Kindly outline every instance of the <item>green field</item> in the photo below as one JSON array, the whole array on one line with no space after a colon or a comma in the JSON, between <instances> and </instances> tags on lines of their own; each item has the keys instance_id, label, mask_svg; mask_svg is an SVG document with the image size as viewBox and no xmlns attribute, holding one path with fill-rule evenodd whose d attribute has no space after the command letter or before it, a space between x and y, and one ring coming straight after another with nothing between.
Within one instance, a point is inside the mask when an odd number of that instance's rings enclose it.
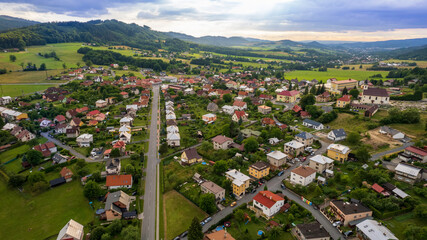
<instances>
[{"instance_id":1,"label":"green field","mask_svg":"<svg viewBox=\"0 0 427 240\"><path fill-rule=\"evenodd\" d=\"M163 195L164 203L164 209L166 224L166 239L172 239L183 232L187 230L190 225L193 218L196 217L201 220L207 217L208 215L180 194L174 190L168 192Z\"/></svg>"},{"instance_id":2,"label":"green field","mask_svg":"<svg viewBox=\"0 0 427 240\"><path fill-rule=\"evenodd\" d=\"M285 73L285 79L292 79L297 78L300 80L304 79L309 80L315 79L324 81L331 78L336 78L339 80L343 80L353 78L351 79L362 80L367 79L371 76L377 74L382 74L383 78L389 73L386 71L370 71L352 70L348 70L334 69L328 68L328 71L326 72L311 71L303 70L294 71Z\"/></svg>"},{"instance_id":3,"label":"green field","mask_svg":"<svg viewBox=\"0 0 427 240\"><path fill-rule=\"evenodd\" d=\"M28 94L40 91L43 91L48 88L51 87L57 86L59 84L45 84L41 85L2 85L0 86L2 90L2 96L9 96L14 97Z\"/></svg>"},{"instance_id":4,"label":"green field","mask_svg":"<svg viewBox=\"0 0 427 240\"><path fill-rule=\"evenodd\" d=\"M427 225L427 219L418 218L413 215L415 214L411 212L406 214L405 214L394 217L392 219L386 220L384 221L386 226L393 232L398 239L405 239L405 237L403 233L405 229L408 225L413 225L421 227Z\"/></svg>"},{"instance_id":5,"label":"green field","mask_svg":"<svg viewBox=\"0 0 427 240\"><path fill-rule=\"evenodd\" d=\"M83 189L79 182L75 180L71 182L47 191L37 196L33 197L21 193L15 189L8 189L4 182L0 180L0 202L4 205L0 210L0 239L43 239L57 234L66 223L71 219L85 225L92 221L94 217L92 210L89 205L87 200L83 195Z\"/></svg>"}]
</instances>

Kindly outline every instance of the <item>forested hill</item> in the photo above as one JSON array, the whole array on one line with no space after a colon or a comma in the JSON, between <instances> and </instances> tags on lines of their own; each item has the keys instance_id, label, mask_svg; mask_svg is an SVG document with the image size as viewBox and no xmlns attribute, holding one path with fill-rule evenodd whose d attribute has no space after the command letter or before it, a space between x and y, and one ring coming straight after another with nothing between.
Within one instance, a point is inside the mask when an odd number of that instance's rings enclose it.
<instances>
[{"instance_id":1,"label":"forested hill","mask_svg":"<svg viewBox=\"0 0 427 240\"><path fill-rule=\"evenodd\" d=\"M387 57L399 59L422 60L427 60L427 44L423 46L406 48L403 48L387 52L383 52L383 55L387 56Z\"/></svg>"},{"instance_id":2,"label":"forested hill","mask_svg":"<svg viewBox=\"0 0 427 240\"><path fill-rule=\"evenodd\" d=\"M0 31L3 31L15 28L19 28L34 25L39 23L39 22L27 20L25 19L17 18L4 15L0 15Z\"/></svg>"},{"instance_id":3,"label":"forested hill","mask_svg":"<svg viewBox=\"0 0 427 240\"><path fill-rule=\"evenodd\" d=\"M124 45L151 50L156 50L164 46L171 49L173 51L178 50L184 50L188 48L188 44L178 39L171 39L167 34L151 30L149 27L145 26L142 27L136 24L128 24L115 20L96 20L87 22L60 22L44 23L12 30L6 32L0 33L0 48L18 48L22 49L26 46L37 45L44 45L50 43L79 42L84 42L115 45Z\"/></svg>"}]
</instances>

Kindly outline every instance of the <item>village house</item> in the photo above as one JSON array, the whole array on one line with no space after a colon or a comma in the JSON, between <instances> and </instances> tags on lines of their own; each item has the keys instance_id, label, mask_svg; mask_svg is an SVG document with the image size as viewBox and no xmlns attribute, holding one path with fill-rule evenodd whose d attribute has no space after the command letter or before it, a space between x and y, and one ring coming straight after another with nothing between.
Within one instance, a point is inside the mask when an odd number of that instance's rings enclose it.
<instances>
[{"instance_id":1,"label":"village house","mask_svg":"<svg viewBox=\"0 0 427 240\"><path fill-rule=\"evenodd\" d=\"M53 162L52 160L53 165L54 164L59 164L64 163L68 161L69 157L62 155L58 152L52 157Z\"/></svg>"},{"instance_id":2,"label":"village house","mask_svg":"<svg viewBox=\"0 0 427 240\"><path fill-rule=\"evenodd\" d=\"M80 129L78 127L74 127L68 126L70 127L66 127L65 131L67 138L77 138L80 134Z\"/></svg>"},{"instance_id":3,"label":"village house","mask_svg":"<svg viewBox=\"0 0 427 240\"><path fill-rule=\"evenodd\" d=\"M298 184L304 186L306 186L313 182L315 178L316 174L316 170L313 169L313 168L305 166L301 166L297 168L296 168L291 171L290 180L291 183L294 184Z\"/></svg>"},{"instance_id":4,"label":"village house","mask_svg":"<svg viewBox=\"0 0 427 240\"><path fill-rule=\"evenodd\" d=\"M268 126L275 126L276 124L276 122L271 118L263 118L261 122L261 123L263 127Z\"/></svg>"},{"instance_id":5,"label":"village house","mask_svg":"<svg viewBox=\"0 0 427 240\"><path fill-rule=\"evenodd\" d=\"M42 153L43 157L48 157L52 154L57 152L57 148L53 142L47 142L44 144L39 144L34 146L33 149Z\"/></svg>"},{"instance_id":6,"label":"village house","mask_svg":"<svg viewBox=\"0 0 427 240\"><path fill-rule=\"evenodd\" d=\"M413 185L414 183L418 182L421 178L423 170L422 169L409 164L399 163L395 168L395 176L394 178L399 181L405 182Z\"/></svg>"},{"instance_id":7,"label":"village house","mask_svg":"<svg viewBox=\"0 0 427 240\"><path fill-rule=\"evenodd\" d=\"M318 222L316 220L315 222L298 224L291 230L291 234L298 240L330 240L330 236L326 229Z\"/></svg>"},{"instance_id":8,"label":"village house","mask_svg":"<svg viewBox=\"0 0 427 240\"><path fill-rule=\"evenodd\" d=\"M418 147L412 146L406 147L403 153L399 153L399 158L402 160L406 161L406 162L410 160L417 161L424 163L427 162L427 151L424 149Z\"/></svg>"},{"instance_id":9,"label":"village house","mask_svg":"<svg viewBox=\"0 0 427 240\"><path fill-rule=\"evenodd\" d=\"M98 108L102 108L107 106L107 101L100 99L101 100L97 100L95 103L96 107Z\"/></svg>"},{"instance_id":10,"label":"village house","mask_svg":"<svg viewBox=\"0 0 427 240\"><path fill-rule=\"evenodd\" d=\"M60 172L61 177L63 177L66 181L67 182L73 181L72 180L72 178L73 174L71 170L66 167L63 167L61 171Z\"/></svg>"},{"instance_id":11,"label":"village house","mask_svg":"<svg viewBox=\"0 0 427 240\"><path fill-rule=\"evenodd\" d=\"M175 132L176 133L167 133L167 142L168 146L177 147L181 146L180 145L180 134Z\"/></svg>"},{"instance_id":12,"label":"village house","mask_svg":"<svg viewBox=\"0 0 427 240\"><path fill-rule=\"evenodd\" d=\"M329 102L331 98L330 97L330 93L327 91L325 91L325 92L321 94L316 96L316 102Z\"/></svg>"},{"instance_id":13,"label":"village house","mask_svg":"<svg viewBox=\"0 0 427 240\"><path fill-rule=\"evenodd\" d=\"M228 105L224 105L222 108L222 112L229 115L233 115L235 110L234 107Z\"/></svg>"},{"instance_id":14,"label":"village house","mask_svg":"<svg viewBox=\"0 0 427 240\"><path fill-rule=\"evenodd\" d=\"M221 202L225 197L225 189L224 189L213 182L211 181L205 181L200 185L201 187L201 191L204 193L210 193L215 195L215 199L217 203Z\"/></svg>"},{"instance_id":15,"label":"village house","mask_svg":"<svg viewBox=\"0 0 427 240\"><path fill-rule=\"evenodd\" d=\"M203 159L198 153L196 148L192 148L185 150L181 155L181 164L184 165L191 165L195 163L198 163L203 161Z\"/></svg>"},{"instance_id":16,"label":"village house","mask_svg":"<svg viewBox=\"0 0 427 240\"><path fill-rule=\"evenodd\" d=\"M212 112L217 112L218 110L218 105L213 102L210 102L207 107L207 111Z\"/></svg>"},{"instance_id":17,"label":"village house","mask_svg":"<svg viewBox=\"0 0 427 240\"><path fill-rule=\"evenodd\" d=\"M222 135L219 135L213 138L212 139L214 149L217 150L221 149L226 150L230 147L228 146L233 143L233 139L227 137Z\"/></svg>"},{"instance_id":18,"label":"village house","mask_svg":"<svg viewBox=\"0 0 427 240\"><path fill-rule=\"evenodd\" d=\"M271 113L272 110L271 107L265 105L262 105L258 106L258 112L259 112L263 114L267 114Z\"/></svg>"},{"instance_id":19,"label":"village house","mask_svg":"<svg viewBox=\"0 0 427 240\"><path fill-rule=\"evenodd\" d=\"M405 138L405 134L395 129L391 128L387 126L381 126L379 132L380 133L388 136L394 139L398 139L397 140Z\"/></svg>"},{"instance_id":20,"label":"village house","mask_svg":"<svg viewBox=\"0 0 427 240\"><path fill-rule=\"evenodd\" d=\"M257 162L249 166L249 167L248 171L250 176L254 177L256 179L260 179L268 175L270 171L270 167L269 164L261 161L259 162Z\"/></svg>"},{"instance_id":21,"label":"village house","mask_svg":"<svg viewBox=\"0 0 427 240\"><path fill-rule=\"evenodd\" d=\"M349 153L350 153L350 149L346 146L339 144L330 144L327 148L327 156L337 161L339 161L342 163L346 161L347 161Z\"/></svg>"},{"instance_id":22,"label":"village house","mask_svg":"<svg viewBox=\"0 0 427 240\"><path fill-rule=\"evenodd\" d=\"M36 138L36 135L32 133L25 129L23 130L19 133L19 134L15 136L19 141L23 142L27 142L31 140Z\"/></svg>"},{"instance_id":23,"label":"village house","mask_svg":"<svg viewBox=\"0 0 427 240\"><path fill-rule=\"evenodd\" d=\"M246 128L244 129L242 129L241 132L243 136L243 137L247 138L252 137L252 136L257 138L258 137L261 135L261 132L254 130Z\"/></svg>"},{"instance_id":24,"label":"village house","mask_svg":"<svg viewBox=\"0 0 427 240\"><path fill-rule=\"evenodd\" d=\"M129 98L129 93L125 92L120 92L120 95L125 99Z\"/></svg>"},{"instance_id":25,"label":"village house","mask_svg":"<svg viewBox=\"0 0 427 240\"><path fill-rule=\"evenodd\" d=\"M345 95L340 98L338 100L337 98L336 107L341 108L343 108L351 103L351 95Z\"/></svg>"},{"instance_id":26,"label":"village house","mask_svg":"<svg viewBox=\"0 0 427 240\"><path fill-rule=\"evenodd\" d=\"M314 138L312 134L307 132L300 132L299 134L295 135L295 140L301 143L306 147L311 146L313 144Z\"/></svg>"},{"instance_id":27,"label":"village house","mask_svg":"<svg viewBox=\"0 0 427 240\"><path fill-rule=\"evenodd\" d=\"M63 115L58 115L54 118L54 122L59 123L65 123L66 119L67 118Z\"/></svg>"},{"instance_id":28,"label":"village house","mask_svg":"<svg viewBox=\"0 0 427 240\"><path fill-rule=\"evenodd\" d=\"M280 211L281 207L283 206L285 202L284 198L280 197L280 196L269 191L260 191L253 199L253 205L252 203L251 209L257 213L258 212L262 213L261 215L266 218L269 219Z\"/></svg>"},{"instance_id":29,"label":"village house","mask_svg":"<svg viewBox=\"0 0 427 240\"><path fill-rule=\"evenodd\" d=\"M119 132L119 140L122 141L126 143L130 143L131 141L131 137L132 135L130 133L126 132Z\"/></svg>"},{"instance_id":30,"label":"village house","mask_svg":"<svg viewBox=\"0 0 427 240\"><path fill-rule=\"evenodd\" d=\"M70 220L60 231L56 239L59 240L83 240L84 236L84 226L77 222L72 219L70 219Z\"/></svg>"},{"instance_id":31,"label":"village house","mask_svg":"<svg viewBox=\"0 0 427 240\"><path fill-rule=\"evenodd\" d=\"M237 122L239 122L241 120L243 122L248 121L248 114L244 111L234 111L234 114L232 116L232 121Z\"/></svg>"},{"instance_id":32,"label":"village house","mask_svg":"<svg viewBox=\"0 0 427 240\"><path fill-rule=\"evenodd\" d=\"M353 79L347 79L349 80L344 80L338 81L336 80L331 82L330 86L331 93L335 94L339 94L345 88L348 90L355 88L358 84L358 81Z\"/></svg>"},{"instance_id":33,"label":"village house","mask_svg":"<svg viewBox=\"0 0 427 240\"><path fill-rule=\"evenodd\" d=\"M78 127L83 126L84 123L82 122L80 118L74 118L70 121L69 125L72 127Z\"/></svg>"},{"instance_id":34,"label":"village house","mask_svg":"<svg viewBox=\"0 0 427 240\"><path fill-rule=\"evenodd\" d=\"M361 204L362 203L345 202L342 200L332 200L329 205L331 210L335 213L335 218L338 218L343 224L343 226L348 226L350 222L369 217L373 216L372 215L372 211L368 208Z\"/></svg>"},{"instance_id":35,"label":"village house","mask_svg":"<svg viewBox=\"0 0 427 240\"><path fill-rule=\"evenodd\" d=\"M267 154L267 160L269 161L270 165L273 170L280 168L285 164L286 164L287 156L287 155L280 151L274 151Z\"/></svg>"},{"instance_id":36,"label":"village house","mask_svg":"<svg viewBox=\"0 0 427 240\"><path fill-rule=\"evenodd\" d=\"M108 189L127 188L131 188L132 186L132 175L108 175L106 178L106 187L108 187Z\"/></svg>"},{"instance_id":37,"label":"village house","mask_svg":"<svg viewBox=\"0 0 427 240\"><path fill-rule=\"evenodd\" d=\"M340 128L341 129L337 129L331 130L328 134L327 138L333 141L339 141L343 140L347 137L346 133L344 129Z\"/></svg>"},{"instance_id":38,"label":"village house","mask_svg":"<svg viewBox=\"0 0 427 240\"><path fill-rule=\"evenodd\" d=\"M79 147L90 147L91 143L93 143L93 135L91 134L83 134L78 137L77 136L76 143L77 143Z\"/></svg>"},{"instance_id":39,"label":"village house","mask_svg":"<svg viewBox=\"0 0 427 240\"><path fill-rule=\"evenodd\" d=\"M120 126L126 126L131 127L133 123L133 119L132 117L128 117L126 116L120 119Z\"/></svg>"},{"instance_id":40,"label":"village house","mask_svg":"<svg viewBox=\"0 0 427 240\"><path fill-rule=\"evenodd\" d=\"M107 193L104 211L105 209L105 219L108 221L112 221L116 219L121 219L125 213L129 211L130 204L132 200L130 196L124 192L122 191L116 191L118 192Z\"/></svg>"},{"instance_id":41,"label":"village house","mask_svg":"<svg viewBox=\"0 0 427 240\"><path fill-rule=\"evenodd\" d=\"M289 154L295 157L298 156L303 153L304 149L304 145L297 141L293 140L284 144L284 152Z\"/></svg>"},{"instance_id":42,"label":"village house","mask_svg":"<svg viewBox=\"0 0 427 240\"><path fill-rule=\"evenodd\" d=\"M105 165L105 170L108 176L109 175L115 175L120 174L121 167L120 160L121 159L116 159L108 158Z\"/></svg>"},{"instance_id":43,"label":"village house","mask_svg":"<svg viewBox=\"0 0 427 240\"><path fill-rule=\"evenodd\" d=\"M304 126L318 130L320 130L324 129L324 125L323 124L310 119L304 119L303 122L303 126Z\"/></svg>"},{"instance_id":44,"label":"village house","mask_svg":"<svg viewBox=\"0 0 427 240\"><path fill-rule=\"evenodd\" d=\"M333 171L334 164L334 160L331 159L331 158L321 155L316 155L311 158L310 157L309 167L316 170L317 173L321 174L325 172L326 170Z\"/></svg>"},{"instance_id":45,"label":"village house","mask_svg":"<svg viewBox=\"0 0 427 240\"><path fill-rule=\"evenodd\" d=\"M9 96L3 96L5 97L0 97L0 105L6 105L12 102L12 98Z\"/></svg>"},{"instance_id":46,"label":"village house","mask_svg":"<svg viewBox=\"0 0 427 240\"><path fill-rule=\"evenodd\" d=\"M365 90L364 90L362 94L360 102L363 104L373 104L388 105L389 103L390 98L388 93L386 89L378 88L369 88Z\"/></svg>"},{"instance_id":47,"label":"village house","mask_svg":"<svg viewBox=\"0 0 427 240\"><path fill-rule=\"evenodd\" d=\"M204 236L203 240L235 240L235 238L225 229L224 229L210 233L206 233Z\"/></svg>"},{"instance_id":48,"label":"village house","mask_svg":"<svg viewBox=\"0 0 427 240\"><path fill-rule=\"evenodd\" d=\"M246 189L249 187L250 181L250 177L249 177L244 174L240 172L235 169L233 169L225 173L226 174L226 178L232 182L233 188L233 194L238 197L245 194Z\"/></svg>"},{"instance_id":49,"label":"village house","mask_svg":"<svg viewBox=\"0 0 427 240\"><path fill-rule=\"evenodd\" d=\"M206 114L202 116L202 120L207 124L210 124L215 122L217 118L217 116L216 115L212 113L207 113L209 114Z\"/></svg>"},{"instance_id":50,"label":"village house","mask_svg":"<svg viewBox=\"0 0 427 240\"><path fill-rule=\"evenodd\" d=\"M279 102L294 103L300 96L300 92L296 90L291 90L293 91L283 91L277 94L277 96L276 100Z\"/></svg>"},{"instance_id":51,"label":"village house","mask_svg":"<svg viewBox=\"0 0 427 240\"><path fill-rule=\"evenodd\" d=\"M356 234L358 239L365 240L398 240L398 238L384 225L374 220L370 219L366 219L356 225Z\"/></svg>"},{"instance_id":52,"label":"village house","mask_svg":"<svg viewBox=\"0 0 427 240\"><path fill-rule=\"evenodd\" d=\"M234 100L233 106L235 110L241 110L239 111L245 110L247 109L247 105L246 102L241 101L237 100L235 102Z\"/></svg>"}]
</instances>

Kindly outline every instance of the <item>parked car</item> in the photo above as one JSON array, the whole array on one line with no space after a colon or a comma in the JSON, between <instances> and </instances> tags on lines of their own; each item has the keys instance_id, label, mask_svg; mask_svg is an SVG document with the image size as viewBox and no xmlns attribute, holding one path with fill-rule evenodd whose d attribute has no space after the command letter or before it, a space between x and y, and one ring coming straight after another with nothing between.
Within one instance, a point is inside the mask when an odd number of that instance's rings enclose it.
<instances>
[{"instance_id":1,"label":"parked car","mask_svg":"<svg viewBox=\"0 0 427 240\"><path fill-rule=\"evenodd\" d=\"M206 224L207 223L211 221L213 219L211 217L207 217L209 218L205 219L204 223Z\"/></svg>"},{"instance_id":2,"label":"parked car","mask_svg":"<svg viewBox=\"0 0 427 240\"><path fill-rule=\"evenodd\" d=\"M281 171L276 175L280 176L283 175L284 171L283 170Z\"/></svg>"},{"instance_id":3,"label":"parked car","mask_svg":"<svg viewBox=\"0 0 427 240\"><path fill-rule=\"evenodd\" d=\"M251 193L255 193L256 192L256 188L253 188L251 191Z\"/></svg>"},{"instance_id":4,"label":"parked car","mask_svg":"<svg viewBox=\"0 0 427 240\"><path fill-rule=\"evenodd\" d=\"M182 238L186 237L188 235L188 231L185 232L180 235L181 239Z\"/></svg>"},{"instance_id":5,"label":"parked car","mask_svg":"<svg viewBox=\"0 0 427 240\"><path fill-rule=\"evenodd\" d=\"M318 210L318 209L316 205L312 205L314 210Z\"/></svg>"},{"instance_id":6,"label":"parked car","mask_svg":"<svg viewBox=\"0 0 427 240\"><path fill-rule=\"evenodd\" d=\"M200 222L201 226L204 226L206 224L204 223L206 222L202 221Z\"/></svg>"},{"instance_id":7,"label":"parked car","mask_svg":"<svg viewBox=\"0 0 427 240\"><path fill-rule=\"evenodd\" d=\"M286 186L283 184L281 184L281 187L282 189L286 189Z\"/></svg>"},{"instance_id":8,"label":"parked car","mask_svg":"<svg viewBox=\"0 0 427 240\"><path fill-rule=\"evenodd\" d=\"M174 240L178 240L182 239L178 236L173 239Z\"/></svg>"},{"instance_id":9,"label":"parked car","mask_svg":"<svg viewBox=\"0 0 427 240\"><path fill-rule=\"evenodd\" d=\"M233 207L238 203L236 202L232 202L230 206Z\"/></svg>"},{"instance_id":10,"label":"parked car","mask_svg":"<svg viewBox=\"0 0 427 240\"><path fill-rule=\"evenodd\" d=\"M339 226L342 224L341 221L337 221L332 224L334 227L338 227Z\"/></svg>"}]
</instances>

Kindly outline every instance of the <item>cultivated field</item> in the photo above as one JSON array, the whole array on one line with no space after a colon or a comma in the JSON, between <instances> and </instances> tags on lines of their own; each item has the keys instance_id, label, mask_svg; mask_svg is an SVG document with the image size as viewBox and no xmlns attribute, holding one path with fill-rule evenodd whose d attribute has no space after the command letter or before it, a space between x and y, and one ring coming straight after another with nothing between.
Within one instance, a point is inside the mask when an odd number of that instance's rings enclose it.
<instances>
[{"instance_id":1,"label":"cultivated field","mask_svg":"<svg viewBox=\"0 0 427 240\"><path fill-rule=\"evenodd\" d=\"M285 73L285 79L291 79L298 78L299 81L303 79L310 80L315 79L324 81L331 78L336 78L339 80L344 80L352 78L352 79L361 80L367 79L371 76L377 74L382 74L383 78L389 73L386 71L371 71L351 70L347 70L328 68L328 72L308 71L305 70L293 71Z\"/></svg>"},{"instance_id":2,"label":"cultivated field","mask_svg":"<svg viewBox=\"0 0 427 240\"><path fill-rule=\"evenodd\" d=\"M37 85L31 84L33 85L1 85L0 87L2 90L3 96L9 96L14 97L28 94L40 91L43 91L48 88L51 87L57 86L57 84L47 84Z\"/></svg>"}]
</instances>

